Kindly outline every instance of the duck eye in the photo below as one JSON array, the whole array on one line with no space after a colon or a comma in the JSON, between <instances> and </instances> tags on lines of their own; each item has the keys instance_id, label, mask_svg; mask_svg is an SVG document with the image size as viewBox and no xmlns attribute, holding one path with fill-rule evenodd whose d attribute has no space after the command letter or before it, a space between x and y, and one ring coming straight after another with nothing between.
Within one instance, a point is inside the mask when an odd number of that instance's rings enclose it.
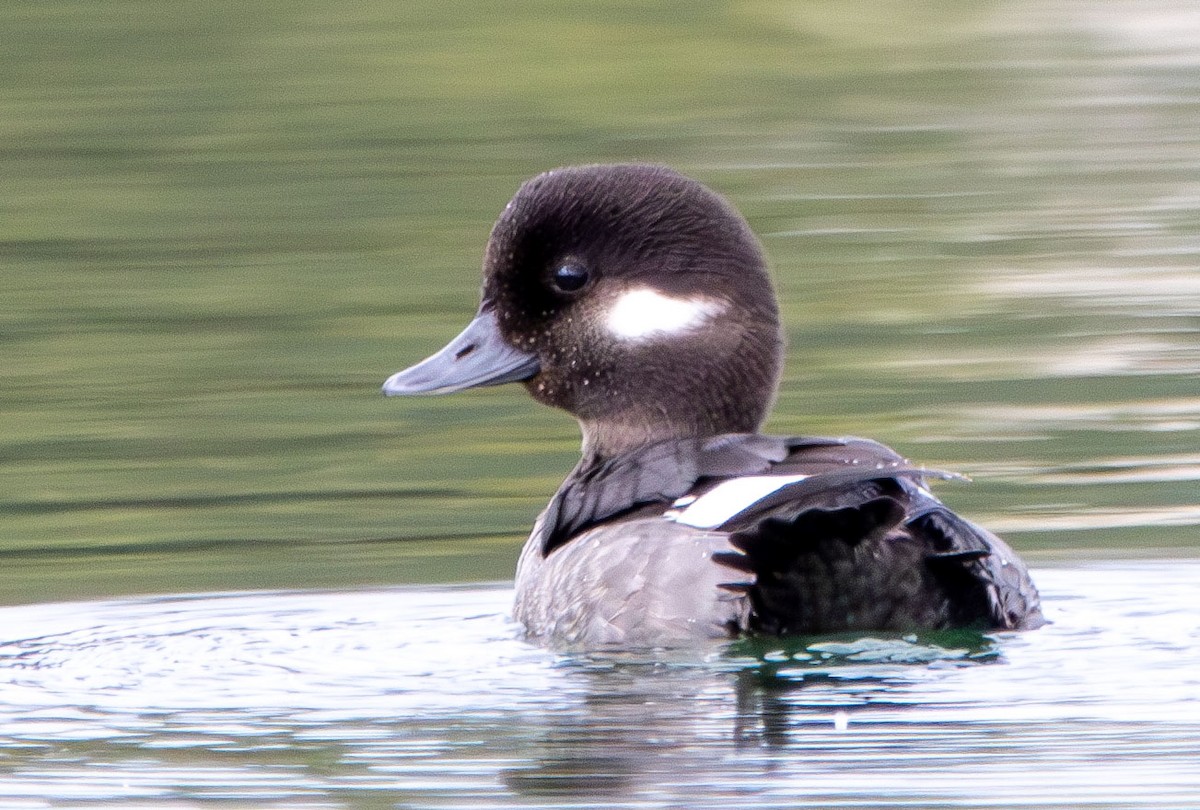
<instances>
[{"instance_id":1,"label":"duck eye","mask_svg":"<svg viewBox=\"0 0 1200 810\"><path fill-rule=\"evenodd\" d=\"M553 271L551 280L554 287L561 292L568 293L575 292L583 288L589 278L589 274L587 268L576 262L564 262Z\"/></svg>"}]
</instances>

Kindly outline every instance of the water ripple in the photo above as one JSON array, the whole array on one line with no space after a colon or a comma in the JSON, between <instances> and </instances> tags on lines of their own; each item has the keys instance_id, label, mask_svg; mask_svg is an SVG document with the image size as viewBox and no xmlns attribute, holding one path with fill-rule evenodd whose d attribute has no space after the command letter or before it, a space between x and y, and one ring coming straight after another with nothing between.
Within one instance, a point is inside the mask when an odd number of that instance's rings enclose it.
<instances>
[{"instance_id":1,"label":"water ripple","mask_svg":"<svg viewBox=\"0 0 1200 810\"><path fill-rule=\"evenodd\" d=\"M657 654L557 655L522 643L506 615L511 592L505 587L448 587L359 591L219 594L19 607L0 609L6 639L0 647L0 754L6 773L0 803L35 800L68 807L108 800L155 806L220 800L258 807L340 807L365 801L495 807L533 801L545 805L644 807L683 802L693 807L815 805L829 806L1180 807L1200 796L1200 768L1193 741L1200 732L1200 619L1191 605L1200 581L1200 561L1126 562L1038 570L1051 624L1036 633L763 641Z\"/></svg>"}]
</instances>

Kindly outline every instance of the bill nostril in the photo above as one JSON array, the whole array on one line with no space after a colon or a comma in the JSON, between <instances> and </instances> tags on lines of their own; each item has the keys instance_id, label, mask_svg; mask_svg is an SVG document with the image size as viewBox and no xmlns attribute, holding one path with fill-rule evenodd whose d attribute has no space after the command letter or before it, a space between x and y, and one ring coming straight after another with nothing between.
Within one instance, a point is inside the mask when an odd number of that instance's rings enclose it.
<instances>
[{"instance_id":1,"label":"bill nostril","mask_svg":"<svg viewBox=\"0 0 1200 810\"><path fill-rule=\"evenodd\" d=\"M477 344L472 343L459 350L455 355L455 360L460 360L472 353L476 350Z\"/></svg>"}]
</instances>

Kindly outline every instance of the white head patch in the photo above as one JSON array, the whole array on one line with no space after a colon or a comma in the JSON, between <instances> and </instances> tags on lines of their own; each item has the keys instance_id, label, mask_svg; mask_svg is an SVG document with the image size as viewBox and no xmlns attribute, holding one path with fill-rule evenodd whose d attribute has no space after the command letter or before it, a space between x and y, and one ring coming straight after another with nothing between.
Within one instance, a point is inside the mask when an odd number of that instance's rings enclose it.
<instances>
[{"instance_id":1,"label":"white head patch","mask_svg":"<svg viewBox=\"0 0 1200 810\"><path fill-rule=\"evenodd\" d=\"M674 334L695 329L725 309L723 302L708 297L675 298L667 296L651 288L639 287L623 292L608 312L605 321L608 330L619 339L635 341L662 335Z\"/></svg>"}]
</instances>

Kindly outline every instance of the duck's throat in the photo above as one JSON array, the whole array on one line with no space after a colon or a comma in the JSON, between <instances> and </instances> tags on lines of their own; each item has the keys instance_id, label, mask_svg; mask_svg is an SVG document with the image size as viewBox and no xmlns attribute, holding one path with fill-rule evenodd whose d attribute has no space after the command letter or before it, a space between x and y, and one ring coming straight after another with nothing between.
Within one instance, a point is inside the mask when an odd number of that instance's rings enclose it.
<instances>
[{"instance_id":1,"label":"duck's throat","mask_svg":"<svg viewBox=\"0 0 1200 810\"><path fill-rule=\"evenodd\" d=\"M759 428L761 420L757 415L745 414L743 419L712 418L697 415L683 416L669 413L666 408L650 413L627 414L603 419L579 420L583 437L582 453L585 460L598 461L614 458L662 441L709 437L729 433L753 433Z\"/></svg>"}]
</instances>

